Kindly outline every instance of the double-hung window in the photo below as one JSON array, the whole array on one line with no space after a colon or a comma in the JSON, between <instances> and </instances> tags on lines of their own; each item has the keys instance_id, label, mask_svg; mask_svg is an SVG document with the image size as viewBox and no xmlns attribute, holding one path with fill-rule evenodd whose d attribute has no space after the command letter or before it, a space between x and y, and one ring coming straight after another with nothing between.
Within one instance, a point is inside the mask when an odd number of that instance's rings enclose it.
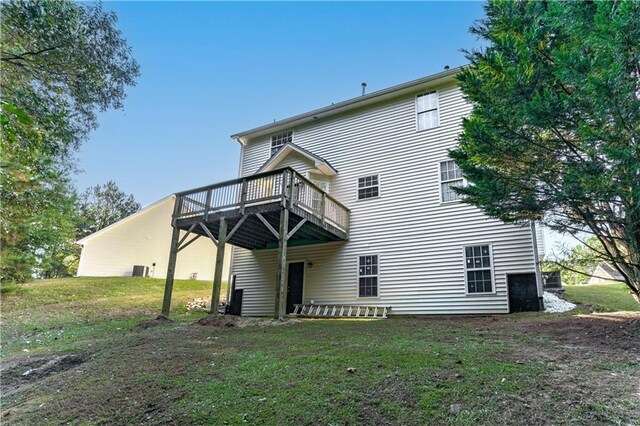
<instances>
[{"instance_id":1,"label":"double-hung window","mask_svg":"<svg viewBox=\"0 0 640 426\"><path fill-rule=\"evenodd\" d=\"M453 160L445 161L440 163L440 174L441 196L441 202L448 202L460 199L460 195L452 188L457 187L461 187L464 183L461 170Z\"/></svg>"},{"instance_id":2,"label":"double-hung window","mask_svg":"<svg viewBox=\"0 0 640 426\"><path fill-rule=\"evenodd\" d=\"M364 177L358 178L358 188L357 199L360 200L370 198L379 197L379 175L371 175Z\"/></svg>"},{"instance_id":3,"label":"double-hung window","mask_svg":"<svg viewBox=\"0 0 640 426\"><path fill-rule=\"evenodd\" d=\"M322 210L322 194L316 191L313 191L312 202L312 206L313 210L319 213L322 213L321 208ZM330 186L329 182L317 180L311 180L315 185L325 193L329 193Z\"/></svg>"},{"instance_id":4,"label":"double-hung window","mask_svg":"<svg viewBox=\"0 0 640 426\"><path fill-rule=\"evenodd\" d=\"M379 271L379 262L378 255L367 255L365 256L359 256L358 261L358 297L378 297Z\"/></svg>"},{"instance_id":5,"label":"double-hung window","mask_svg":"<svg viewBox=\"0 0 640 426\"><path fill-rule=\"evenodd\" d=\"M419 131L425 130L437 127L439 126L439 99L438 92L434 91L426 93L416 96L416 107L417 129Z\"/></svg>"},{"instance_id":6,"label":"double-hung window","mask_svg":"<svg viewBox=\"0 0 640 426\"><path fill-rule=\"evenodd\" d=\"M476 246L468 246L464 248L465 256L465 271L466 277L467 293L471 294L484 293L493 293L493 274L491 249L491 245L478 245Z\"/></svg>"},{"instance_id":7,"label":"double-hung window","mask_svg":"<svg viewBox=\"0 0 640 426\"><path fill-rule=\"evenodd\" d=\"M271 155L273 155L284 145L289 142L293 142L293 131L284 132L276 135L271 135Z\"/></svg>"}]
</instances>

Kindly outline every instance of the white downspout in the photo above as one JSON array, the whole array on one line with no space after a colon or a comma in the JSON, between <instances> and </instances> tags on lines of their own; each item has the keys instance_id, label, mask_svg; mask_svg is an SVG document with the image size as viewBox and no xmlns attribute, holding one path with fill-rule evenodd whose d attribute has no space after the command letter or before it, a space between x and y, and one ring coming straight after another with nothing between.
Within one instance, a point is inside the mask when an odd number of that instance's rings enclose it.
<instances>
[{"instance_id":1,"label":"white downspout","mask_svg":"<svg viewBox=\"0 0 640 426\"><path fill-rule=\"evenodd\" d=\"M536 229L535 221L530 221L530 228L532 237L533 249L534 260L535 266L535 270L537 289L540 310L544 310L543 297L544 287L542 273L540 266Z\"/></svg>"}]
</instances>

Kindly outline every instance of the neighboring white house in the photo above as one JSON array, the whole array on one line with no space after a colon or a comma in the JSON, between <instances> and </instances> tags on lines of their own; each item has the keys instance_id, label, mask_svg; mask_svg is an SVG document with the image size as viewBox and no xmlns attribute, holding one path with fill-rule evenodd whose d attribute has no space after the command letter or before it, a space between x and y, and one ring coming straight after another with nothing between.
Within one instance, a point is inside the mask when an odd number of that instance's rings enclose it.
<instances>
[{"instance_id":1,"label":"neighboring white house","mask_svg":"<svg viewBox=\"0 0 640 426\"><path fill-rule=\"evenodd\" d=\"M78 241L82 247L77 276L131 276L134 264L148 267L148 276L158 278L166 278L170 243L172 232L171 219L176 197L172 195L160 200L121 220ZM216 247L209 239L200 238L180 252L176 267L175 278L180 279L187 279L194 277L199 280L213 280ZM224 278L228 276L229 256L226 257Z\"/></svg>"},{"instance_id":2,"label":"neighboring white house","mask_svg":"<svg viewBox=\"0 0 640 426\"><path fill-rule=\"evenodd\" d=\"M231 274L236 276L236 289L242 290L242 314L254 316L274 315L274 310L291 312L294 303L391 307L392 314L459 314L506 313L510 311L509 286L528 286L528 299L541 297L542 280L538 279L534 249L537 234L538 254L543 255L541 232L533 232L529 223L518 226L487 218L479 209L462 203L451 187L465 184L459 169L447 153L457 145L463 118L471 113L471 105L465 101L455 78L458 68L386 89L232 135L241 144L240 179L183 192L183 204L176 217L180 230L206 223L209 230L217 230L222 216L236 232L230 242L233 246Z\"/></svg>"},{"instance_id":3,"label":"neighboring white house","mask_svg":"<svg viewBox=\"0 0 640 426\"><path fill-rule=\"evenodd\" d=\"M604 284L623 280L624 278L621 273L611 266L611 265L604 262L600 262L592 273L593 276L588 280L588 284Z\"/></svg>"}]
</instances>

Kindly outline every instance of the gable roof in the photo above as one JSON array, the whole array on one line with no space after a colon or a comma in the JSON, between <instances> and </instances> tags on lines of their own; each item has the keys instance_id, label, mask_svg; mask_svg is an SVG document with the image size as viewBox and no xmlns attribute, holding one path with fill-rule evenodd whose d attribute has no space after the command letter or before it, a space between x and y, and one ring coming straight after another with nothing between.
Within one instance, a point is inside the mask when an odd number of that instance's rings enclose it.
<instances>
[{"instance_id":1,"label":"gable roof","mask_svg":"<svg viewBox=\"0 0 640 426\"><path fill-rule=\"evenodd\" d=\"M75 242L78 244L83 245L90 240L100 235L133 219L142 215L167 201L167 200L175 198L174 193L157 201L126 217L114 223L91 234Z\"/></svg>"},{"instance_id":2,"label":"gable roof","mask_svg":"<svg viewBox=\"0 0 640 426\"><path fill-rule=\"evenodd\" d=\"M623 280L624 278L620 273L619 271L618 271L609 264L605 262L602 262L597 265L596 269L600 268L604 273L604 274L613 279L619 280ZM594 274L596 273L594 270Z\"/></svg>"},{"instance_id":3,"label":"gable roof","mask_svg":"<svg viewBox=\"0 0 640 426\"><path fill-rule=\"evenodd\" d=\"M298 115L234 134L231 137L244 145L247 137L254 137L267 134L274 133L280 130L331 116L360 107L396 97L419 89L454 80L463 67L457 67L448 70L387 88L331 105Z\"/></svg>"},{"instance_id":4,"label":"gable roof","mask_svg":"<svg viewBox=\"0 0 640 426\"><path fill-rule=\"evenodd\" d=\"M255 172L258 173L274 170L279 163L291 153L295 152L303 156L313 162L316 168L324 174L328 176L335 176L338 172L328 161L317 155L291 142L287 142Z\"/></svg>"}]
</instances>

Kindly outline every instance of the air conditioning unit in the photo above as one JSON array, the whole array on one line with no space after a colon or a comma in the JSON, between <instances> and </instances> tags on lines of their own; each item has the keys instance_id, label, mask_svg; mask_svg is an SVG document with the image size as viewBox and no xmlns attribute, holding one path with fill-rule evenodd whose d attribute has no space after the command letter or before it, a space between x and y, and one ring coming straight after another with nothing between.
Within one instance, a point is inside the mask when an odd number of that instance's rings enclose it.
<instances>
[{"instance_id":1,"label":"air conditioning unit","mask_svg":"<svg viewBox=\"0 0 640 426\"><path fill-rule=\"evenodd\" d=\"M147 277L148 275L149 268L147 266L139 265L134 265L133 267L132 276L135 277Z\"/></svg>"}]
</instances>

